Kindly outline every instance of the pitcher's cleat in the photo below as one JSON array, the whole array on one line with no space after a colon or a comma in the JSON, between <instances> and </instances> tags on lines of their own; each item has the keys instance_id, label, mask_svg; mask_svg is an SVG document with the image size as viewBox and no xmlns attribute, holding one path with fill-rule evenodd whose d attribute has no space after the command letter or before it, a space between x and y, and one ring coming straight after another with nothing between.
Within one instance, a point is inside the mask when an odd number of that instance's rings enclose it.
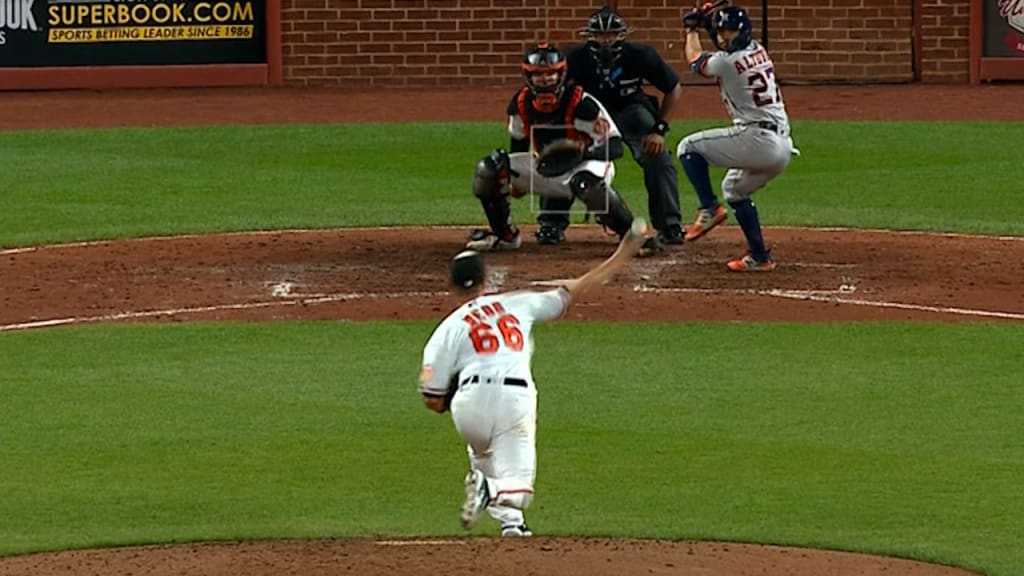
<instances>
[{"instance_id":1,"label":"pitcher's cleat","mask_svg":"<svg viewBox=\"0 0 1024 576\"><path fill-rule=\"evenodd\" d=\"M483 473L478 470L471 470L466 476L464 481L466 497L460 513L460 517L463 527L467 529L472 527L475 523L481 512L488 506L490 499L487 483Z\"/></svg>"}]
</instances>

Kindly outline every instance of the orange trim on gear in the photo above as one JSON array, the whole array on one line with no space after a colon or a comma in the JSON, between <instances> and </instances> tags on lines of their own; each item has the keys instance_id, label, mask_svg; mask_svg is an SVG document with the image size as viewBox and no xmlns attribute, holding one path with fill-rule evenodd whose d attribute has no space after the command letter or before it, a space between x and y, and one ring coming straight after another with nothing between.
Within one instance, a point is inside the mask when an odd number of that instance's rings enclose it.
<instances>
[{"instance_id":1,"label":"orange trim on gear","mask_svg":"<svg viewBox=\"0 0 1024 576\"><path fill-rule=\"evenodd\" d=\"M522 71L525 73L533 73L547 71L554 71L556 72L565 70L568 66L564 60L555 64L541 64L533 65L525 63L522 64Z\"/></svg>"},{"instance_id":2,"label":"orange trim on gear","mask_svg":"<svg viewBox=\"0 0 1024 576\"><path fill-rule=\"evenodd\" d=\"M583 89L579 86L575 86L568 102L565 114L565 122L567 129L567 137L572 140L579 140L579 132L575 129L574 124L575 113L577 108L583 97Z\"/></svg>"},{"instance_id":3,"label":"orange trim on gear","mask_svg":"<svg viewBox=\"0 0 1024 576\"><path fill-rule=\"evenodd\" d=\"M516 101L516 105L519 116L523 124L523 129L526 137L531 139L530 122L528 117L526 99L530 91L528 87L524 86L520 90Z\"/></svg>"}]
</instances>

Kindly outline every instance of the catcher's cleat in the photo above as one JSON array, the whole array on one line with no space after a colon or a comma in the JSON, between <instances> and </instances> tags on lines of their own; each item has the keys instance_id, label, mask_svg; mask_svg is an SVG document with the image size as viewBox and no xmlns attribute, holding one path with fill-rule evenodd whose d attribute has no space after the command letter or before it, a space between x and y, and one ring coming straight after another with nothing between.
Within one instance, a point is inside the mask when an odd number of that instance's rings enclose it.
<instances>
[{"instance_id":1,"label":"catcher's cleat","mask_svg":"<svg viewBox=\"0 0 1024 576\"><path fill-rule=\"evenodd\" d=\"M464 481L466 498L463 504L460 514L461 522L464 528L468 529L472 527L483 510L487 507L490 502L490 497L487 483L483 473L478 470L471 470L466 476Z\"/></svg>"},{"instance_id":2,"label":"catcher's cleat","mask_svg":"<svg viewBox=\"0 0 1024 576\"><path fill-rule=\"evenodd\" d=\"M529 537L533 535L532 531L528 528L526 524L522 524L520 525L510 525L502 527L502 537Z\"/></svg>"},{"instance_id":3,"label":"catcher's cleat","mask_svg":"<svg viewBox=\"0 0 1024 576\"><path fill-rule=\"evenodd\" d=\"M697 217L693 225L687 227L685 237L685 241L690 241L695 240L703 236L716 227L726 221L728 214L724 206L720 205L713 209L698 209L697 213Z\"/></svg>"},{"instance_id":4,"label":"catcher's cleat","mask_svg":"<svg viewBox=\"0 0 1024 576\"><path fill-rule=\"evenodd\" d=\"M743 257L729 261L727 264L728 270L739 272L766 272L774 269L775 265L770 256L762 260L756 259L747 252Z\"/></svg>"},{"instance_id":5,"label":"catcher's cleat","mask_svg":"<svg viewBox=\"0 0 1024 576\"><path fill-rule=\"evenodd\" d=\"M646 239L637 252L637 257L650 257L663 250L664 250L661 239L657 236L653 236Z\"/></svg>"},{"instance_id":6,"label":"catcher's cleat","mask_svg":"<svg viewBox=\"0 0 1024 576\"><path fill-rule=\"evenodd\" d=\"M483 229L476 229L470 234L470 239L466 244L467 249L475 250L481 252L492 251L515 250L521 247L521 233L517 230L511 235L504 238L500 237L492 231Z\"/></svg>"},{"instance_id":7,"label":"catcher's cleat","mask_svg":"<svg viewBox=\"0 0 1024 576\"><path fill-rule=\"evenodd\" d=\"M556 245L565 241L565 231L555 226L541 226L535 233L537 243L543 245Z\"/></svg>"}]
</instances>

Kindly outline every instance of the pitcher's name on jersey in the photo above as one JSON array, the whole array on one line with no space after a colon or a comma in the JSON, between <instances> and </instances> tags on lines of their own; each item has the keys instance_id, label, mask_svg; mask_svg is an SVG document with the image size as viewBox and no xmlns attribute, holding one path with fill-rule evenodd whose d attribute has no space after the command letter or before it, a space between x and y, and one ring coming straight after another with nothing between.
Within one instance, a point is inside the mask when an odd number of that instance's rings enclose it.
<instances>
[{"instance_id":1,"label":"pitcher's name on jersey","mask_svg":"<svg viewBox=\"0 0 1024 576\"><path fill-rule=\"evenodd\" d=\"M463 321L472 326L485 323L489 317L493 317L506 314L506 311L501 302L493 302L490 304L484 304L477 309L472 310L463 317Z\"/></svg>"}]
</instances>

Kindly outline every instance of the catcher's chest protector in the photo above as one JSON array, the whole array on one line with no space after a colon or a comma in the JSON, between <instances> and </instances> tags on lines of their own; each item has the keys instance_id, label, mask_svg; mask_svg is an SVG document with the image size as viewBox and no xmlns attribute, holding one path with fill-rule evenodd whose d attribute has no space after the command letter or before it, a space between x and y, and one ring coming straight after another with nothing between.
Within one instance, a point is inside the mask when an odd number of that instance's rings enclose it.
<instances>
[{"instance_id":1,"label":"catcher's chest protector","mask_svg":"<svg viewBox=\"0 0 1024 576\"><path fill-rule=\"evenodd\" d=\"M566 138L584 142L589 146L591 142L589 136L576 130L574 124L577 107L583 98L583 89L578 86L573 86L563 92L560 99L560 106L554 112L541 112L532 105L533 94L528 87L523 87L520 91L516 101L518 114L524 126L524 130L531 138L533 148L539 151L555 140Z\"/></svg>"}]
</instances>

